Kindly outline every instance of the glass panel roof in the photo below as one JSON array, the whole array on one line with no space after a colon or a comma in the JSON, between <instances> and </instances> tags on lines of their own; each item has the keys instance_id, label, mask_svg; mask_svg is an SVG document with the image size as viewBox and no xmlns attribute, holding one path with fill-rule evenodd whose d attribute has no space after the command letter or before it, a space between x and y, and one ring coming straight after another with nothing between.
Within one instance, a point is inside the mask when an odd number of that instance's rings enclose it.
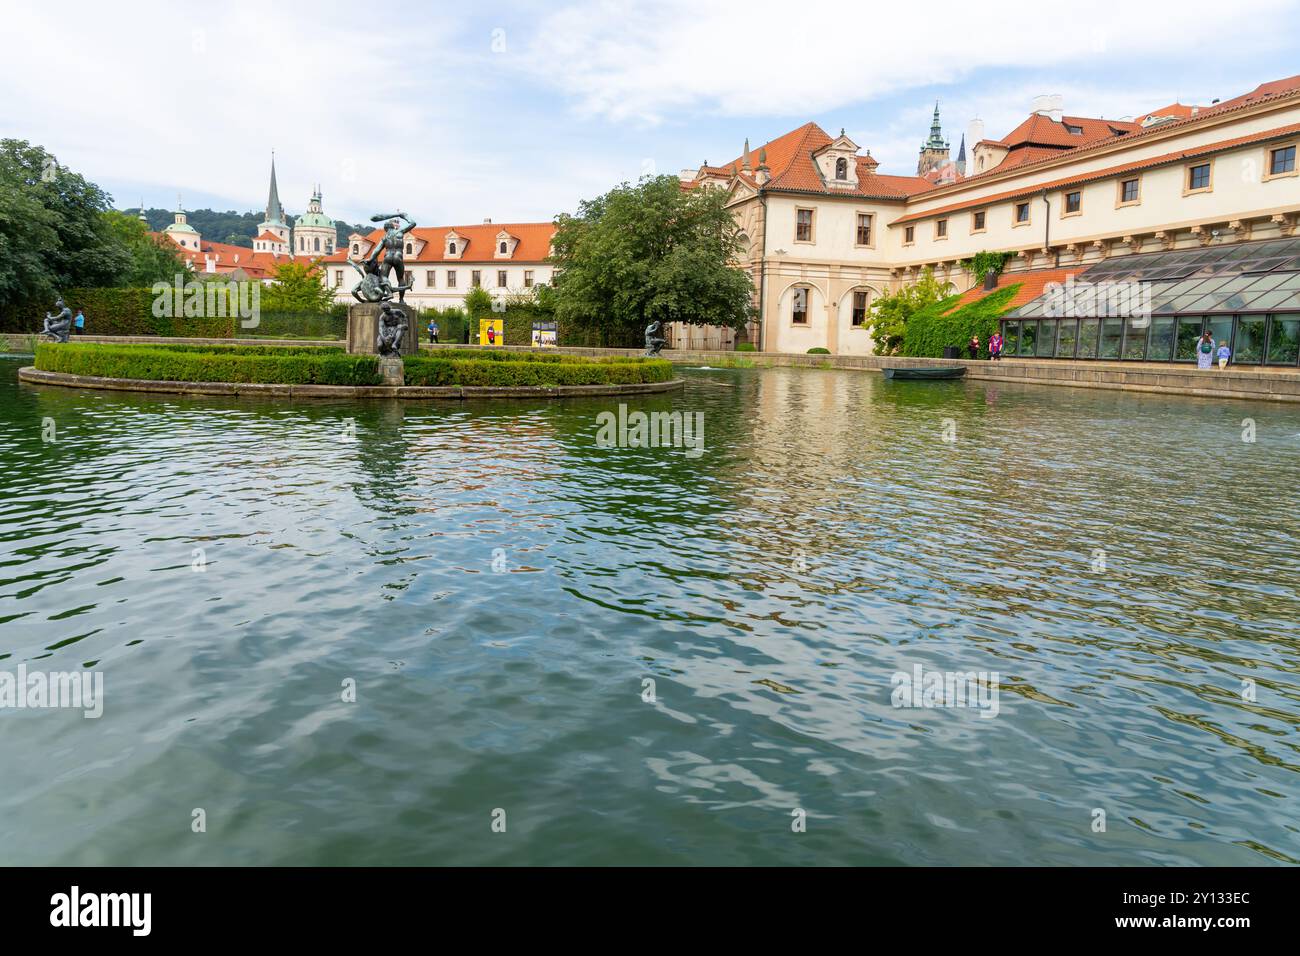
<instances>
[{"instance_id":1,"label":"glass panel roof","mask_svg":"<svg viewBox=\"0 0 1300 956\"><path fill-rule=\"evenodd\" d=\"M1128 317L1143 305L1143 297L1122 289L1100 298L1094 294L1096 283L1143 283L1150 296L1145 301L1155 313L1256 311L1300 307L1300 236L1286 238L1112 258L1082 270L1076 277L1072 302L1058 291L1054 302L1046 294L1010 313L1008 317L1036 317L1045 315L1114 316Z\"/></svg>"}]
</instances>

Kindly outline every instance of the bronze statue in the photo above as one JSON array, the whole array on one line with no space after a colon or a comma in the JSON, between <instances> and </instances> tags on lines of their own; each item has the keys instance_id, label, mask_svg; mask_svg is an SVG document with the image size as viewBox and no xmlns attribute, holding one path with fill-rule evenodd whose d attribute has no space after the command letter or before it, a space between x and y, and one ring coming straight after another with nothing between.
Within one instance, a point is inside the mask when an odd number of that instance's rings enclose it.
<instances>
[{"instance_id":1,"label":"bronze statue","mask_svg":"<svg viewBox=\"0 0 1300 956\"><path fill-rule=\"evenodd\" d=\"M369 271L371 261L375 262L374 273L381 278L390 291L387 297L391 297L392 292L398 292L400 302L404 303L404 293L413 285L414 277L409 284L405 282L404 258L405 237L415 226L415 222L404 213L398 212L391 214L381 214L372 216L371 222L386 221L384 235L371 252L367 260L367 271ZM397 282L393 286L390 275L396 273ZM384 255L381 263L378 256L382 250Z\"/></svg>"},{"instance_id":2,"label":"bronze statue","mask_svg":"<svg viewBox=\"0 0 1300 956\"><path fill-rule=\"evenodd\" d=\"M61 343L69 342L69 335L72 323L72 313L60 296L55 303L56 315L47 312L41 334Z\"/></svg>"},{"instance_id":3,"label":"bronze statue","mask_svg":"<svg viewBox=\"0 0 1300 956\"><path fill-rule=\"evenodd\" d=\"M667 341L662 335L662 323L656 319L645 330L646 357L657 357Z\"/></svg>"},{"instance_id":4,"label":"bronze statue","mask_svg":"<svg viewBox=\"0 0 1300 956\"><path fill-rule=\"evenodd\" d=\"M392 287L379 275L379 264L377 258L370 257L365 260L359 260L349 256L347 260L362 277L351 293L360 302L378 302L390 300L393 293Z\"/></svg>"},{"instance_id":5,"label":"bronze statue","mask_svg":"<svg viewBox=\"0 0 1300 956\"><path fill-rule=\"evenodd\" d=\"M378 321L377 351L381 355L400 355L403 338L408 328L407 318L403 309L392 305L390 301L383 301Z\"/></svg>"}]
</instances>

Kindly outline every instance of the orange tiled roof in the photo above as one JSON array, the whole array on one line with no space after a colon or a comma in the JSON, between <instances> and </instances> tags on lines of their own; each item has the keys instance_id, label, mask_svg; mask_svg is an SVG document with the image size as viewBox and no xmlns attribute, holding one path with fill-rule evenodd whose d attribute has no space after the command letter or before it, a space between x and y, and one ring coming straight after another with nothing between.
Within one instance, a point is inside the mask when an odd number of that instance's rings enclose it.
<instances>
[{"instance_id":1,"label":"orange tiled roof","mask_svg":"<svg viewBox=\"0 0 1300 956\"><path fill-rule=\"evenodd\" d=\"M809 122L767 143L751 149L748 155L750 170L744 170L744 155L723 166L702 165L698 175L708 177L737 175L751 185L759 185L753 176L765 151L770 178L764 188L768 191L824 194L899 200L934 187L933 183L921 177L876 174L878 162L868 155L856 157L858 187L854 190L833 189L826 186L813 157L817 151L836 140L813 122Z\"/></svg>"},{"instance_id":2,"label":"orange tiled roof","mask_svg":"<svg viewBox=\"0 0 1300 956\"><path fill-rule=\"evenodd\" d=\"M926 211L909 214L892 221L890 226L929 218L960 210L981 207L1005 200L1035 195L1069 186L1110 178L1126 173L1178 162L1240 146L1268 140L1300 132L1300 122L1216 142L1042 183L1021 186L1004 192L950 204Z\"/></svg>"},{"instance_id":3,"label":"orange tiled roof","mask_svg":"<svg viewBox=\"0 0 1300 956\"><path fill-rule=\"evenodd\" d=\"M486 223L469 226L462 225L452 226L416 227L408 235L423 242L423 248L406 260L411 264L442 261L464 263L542 262L548 258L555 227L551 222L537 223ZM513 255L509 259L496 257L497 235L504 230L518 241ZM454 230L464 241L462 255L455 257L445 256L444 236ZM322 257L322 261L333 263L347 261L351 246L342 246L334 254ZM384 236L384 229L375 229L363 237L372 247Z\"/></svg>"},{"instance_id":4,"label":"orange tiled roof","mask_svg":"<svg viewBox=\"0 0 1300 956\"><path fill-rule=\"evenodd\" d=\"M1063 116L1061 122L1035 112L999 142L1008 147L1026 146L1053 146L1070 149L1128 134L1142 129L1137 123L1095 118ZM1078 133L1069 132L1071 127L1078 129Z\"/></svg>"},{"instance_id":5,"label":"orange tiled roof","mask_svg":"<svg viewBox=\"0 0 1300 956\"><path fill-rule=\"evenodd\" d=\"M277 243L286 242L282 238L268 230L256 236L256 240Z\"/></svg>"},{"instance_id":6,"label":"orange tiled roof","mask_svg":"<svg viewBox=\"0 0 1300 956\"><path fill-rule=\"evenodd\" d=\"M1151 119L1158 117L1162 118L1185 119L1194 115L1193 107L1177 103L1169 105L1137 117L1135 121L1140 125Z\"/></svg>"},{"instance_id":7,"label":"orange tiled roof","mask_svg":"<svg viewBox=\"0 0 1300 956\"><path fill-rule=\"evenodd\" d=\"M1025 304L1041 296L1046 285L1053 282L1064 283L1069 275L1077 275L1083 271L1080 267L1047 269L1000 275L997 284L993 290L984 290L982 283L962 294L948 312L980 300L997 291L1020 283L1020 287L1012 297L1006 307L1007 311Z\"/></svg>"}]
</instances>

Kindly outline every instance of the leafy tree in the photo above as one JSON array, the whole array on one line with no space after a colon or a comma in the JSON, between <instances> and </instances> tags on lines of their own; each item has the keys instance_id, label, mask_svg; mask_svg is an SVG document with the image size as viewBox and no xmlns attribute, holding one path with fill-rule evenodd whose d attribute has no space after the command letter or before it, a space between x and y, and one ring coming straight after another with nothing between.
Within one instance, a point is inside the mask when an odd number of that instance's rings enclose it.
<instances>
[{"instance_id":1,"label":"leafy tree","mask_svg":"<svg viewBox=\"0 0 1300 956\"><path fill-rule=\"evenodd\" d=\"M127 272L118 277L118 285L133 287L148 287L159 281L171 282L178 273L188 282L192 277L191 270L179 253L178 247L169 239L151 234L146 224L135 217L110 209L102 214L108 231L129 252L130 264Z\"/></svg>"},{"instance_id":2,"label":"leafy tree","mask_svg":"<svg viewBox=\"0 0 1300 956\"><path fill-rule=\"evenodd\" d=\"M916 282L895 292L884 295L876 300L865 323L873 340L875 355L897 354L904 344L909 319L923 309L945 298L944 288L927 267Z\"/></svg>"},{"instance_id":3,"label":"leafy tree","mask_svg":"<svg viewBox=\"0 0 1300 956\"><path fill-rule=\"evenodd\" d=\"M114 286L133 266L128 248L112 234L102 214L110 208L110 198L101 188L59 164L45 149L16 139L0 139L0 299L8 303L69 288Z\"/></svg>"},{"instance_id":4,"label":"leafy tree","mask_svg":"<svg viewBox=\"0 0 1300 956\"><path fill-rule=\"evenodd\" d=\"M484 288L475 286L464 296L465 310L475 329L479 319L491 317L493 309L493 301L491 296Z\"/></svg>"},{"instance_id":5,"label":"leafy tree","mask_svg":"<svg viewBox=\"0 0 1300 956\"><path fill-rule=\"evenodd\" d=\"M326 313L330 311L333 300L332 292L321 281L321 273L317 265L290 260L275 267L275 281L262 292L261 307L267 311Z\"/></svg>"},{"instance_id":6,"label":"leafy tree","mask_svg":"<svg viewBox=\"0 0 1300 956\"><path fill-rule=\"evenodd\" d=\"M725 193L711 189L683 190L676 176L647 177L635 185L623 184L600 197L580 204L577 216L557 216L552 259L557 271L552 295L558 320L573 329L598 330L618 339L638 335L652 320L740 328L752 314L752 285L748 273L731 265L740 255L739 230L725 204Z\"/></svg>"}]
</instances>

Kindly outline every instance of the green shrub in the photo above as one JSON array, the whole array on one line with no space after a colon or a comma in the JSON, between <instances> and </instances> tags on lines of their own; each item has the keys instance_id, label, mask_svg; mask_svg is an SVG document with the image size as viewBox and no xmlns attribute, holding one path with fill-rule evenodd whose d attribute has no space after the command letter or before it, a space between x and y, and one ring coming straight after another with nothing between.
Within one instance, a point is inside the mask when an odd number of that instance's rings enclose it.
<instances>
[{"instance_id":1,"label":"green shrub","mask_svg":"<svg viewBox=\"0 0 1300 956\"><path fill-rule=\"evenodd\" d=\"M285 312L261 310L259 325L250 329L239 328L239 335L247 337L334 339L346 339L347 321L346 311L340 316L335 312L324 313L314 312Z\"/></svg>"},{"instance_id":2,"label":"green shrub","mask_svg":"<svg viewBox=\"0 0 1300 956\"><path fill-rule=\"evenodd\" d=\"M987 357L987 343L990 336L997 330L999 318L1010 309L1009 304L1021 285L1017 283L998 290L960 308L954 308L960 296L951 296L919 311L908 319L900 354L907 356L942 357L944 346L954 346L964 349L972 335L978 334L981 342L981 355Z\"/></svg>"},{"instance_id":3,"label":"green shrub","mask_svg":"<svg viewBox=\"0 0 1300 956\"><path fill-rule=\"evenodd\" d=\"M823 347L814 347L807 350L807 354L830 354L829 350Z\"/></svg>"},{"instance_id":4,"label":"green shrub","mask_svg":"<svg viewBox=\"0 0 1300 956\"><path fill-rule=\"evenodd\" d=\"M512 354L470 350L441 350L430 355L408 356L404 361L405 380L408 385L446 386L535 386L628 384L669 381L672 377L672 366L668 360L621 357L614 359L585 359L574 356L540 355L533 353L514 353L514 360L504 357Z\"/></svg>"},{"instance_id":5,"label":"green shrub","mask_svg":"<svg viewBox=\"0 0 1300 956\"><path fill-rule=\"evenodd\" d=\"M74 314L80 307L86 316L85 334L96 335L228 338L235 336L239 318L233 316L212 318L158 317L153 315L154 292L147 288L94 288L66 290L61 296ZM0 315L0 332L40 332L45 314L53 309L53 299L49 301L32 302L7 308Z\"/></svg>"},{"instance_id":6,"label":"green shrub","mask_svg":"<svg viewBox=\"0 0 1300 956\"><path fill-rule=\"evenodd\" d=\"M735 345L735 351L743 351L748 352L757 351L755 344L748 342L742 342Z\"/></svg>"},{"instance_id":7,"label":"green shrub","mask_svg":"<svg viewBox=\"0 0 1300 956\"><path fill-rule=\"evenodd\" d=\"M376 356L346 354L340 349L313 349L292 347L258 346L245 347L137 345L90 343L40 343L35 352L36 369L87 376L164 381L351 385L373 385L381 383Z\"/></svg>"}]
</instances>

